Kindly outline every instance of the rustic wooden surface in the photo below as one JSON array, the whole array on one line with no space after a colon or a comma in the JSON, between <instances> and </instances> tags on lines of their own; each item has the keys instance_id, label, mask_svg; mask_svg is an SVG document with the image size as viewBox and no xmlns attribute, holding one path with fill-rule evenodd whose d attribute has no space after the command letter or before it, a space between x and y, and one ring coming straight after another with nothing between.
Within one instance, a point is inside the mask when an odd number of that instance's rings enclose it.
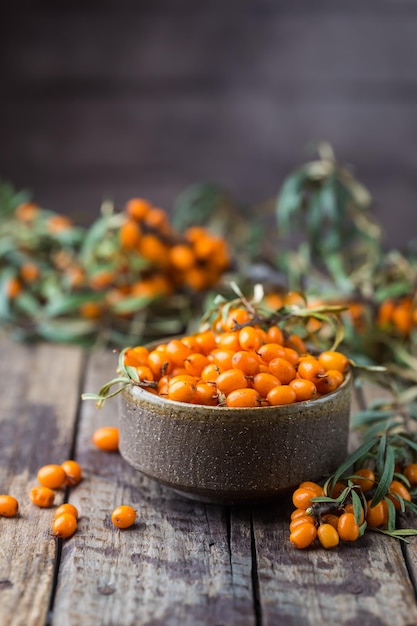
<instances>
[{"instance_id":1,"label":"rustic wooden surface","mask_svg":"<svg viewBox=\"0 0 417 626\"><path fill-rule=\"evenodd\" d=\"M72 214L77 221L88 222L97 216L102 197L111 197L119 205L133 195L141 195L169 210L185 186L203 180L221 184L246 205L275 196L285 176L314 153L306 151L307 143L324 138L332 142L339 158L354 165L359 178L368 185L375 199L374 212L384 227L389 245L404 245L417 229L415 202L417 191L417 164L415 145L417 126L417 3L413 0L352 0L348 2L297 0L240 0L197 2L190 0L81 0L22 0L7 3L7 16L0 21L0 177L33 190L36 199L47 208Z\"/></svg>"},{"instance_id":2,"label":"rustic wooden surface","mask_svg":"<svg viewBox=\"0 0 417 626\"><path fill-rule=\"evenodd\" d=\"M288 497L264 507L233 508L207 505L182 498L167 489L140 476L119 455L98 451L91 443L92 432L101 425L117 424L116 403L110 402L99 412L92 402L80 402L81 391L94 391L114 374L117 358L111 351L88 354L77 348L47 345L23 346L3 338L0 342L0 491L13 494L20 500L21 516L15 519L0 518L0 622L2 626L151 626L204 625L273 626L277 624L305 626L326 624L380 626L410 626L417 623L417 609L414 582L417 576L416 542L413 538L407 546L378 534L368 533L358 542L327 552L321 548L298 551L288 541L288 520L292 508ZM84 470L84 480L69 492L59 494L58 502L67 499L80 508L81 517L76 535L62 543L48 533L54 510L40 510L31 504L27 494L36 481L36 471L43 463L61 462L67 458L77 458ZM134 528L119 532L110 522L110 512L119 503L131 503L139 513Z\"/></svg>"}]
</instances>

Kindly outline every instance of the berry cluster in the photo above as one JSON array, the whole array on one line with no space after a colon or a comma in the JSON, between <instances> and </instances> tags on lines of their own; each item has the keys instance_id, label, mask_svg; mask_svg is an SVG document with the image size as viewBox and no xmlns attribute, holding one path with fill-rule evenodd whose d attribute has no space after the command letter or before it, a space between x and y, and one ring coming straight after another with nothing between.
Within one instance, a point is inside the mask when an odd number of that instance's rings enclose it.
<instances>
[{"instance_id":1,"label":"berry cluster","mask_svg":"<svg viewBox=\"0 0 417 626\"><path fill-rule=\"evenodd\" d=\"M333 391L342 383L349 366L348 358L339 352L332 350L322 352L317 356L309 353L303 340L297 334L284 332L278 325L274 324L265 329L254 320L247 308L231 308L225 318L219 319L209 329L160 344L152 349L142 346L127 349L122 352L121 366L132 382L170 400L211 406L224 405L228 407L252 407L281 405L310 400Z\"/></svg>"},{"instance_id":2,"label":"berry cluster","mask_svg":"<svg viewBox=\"0 0 417 626\"><path fill-rule=\"evenodd\" d=\"M413 507L412 496L417 485L417 463L408 463L401 473L396 473L395 478L389 482L387 489L376 497L379 485L375 472L369 466L358 469L347 480L327 481L323 487L314 482L305 481L293 492L292 501L296 508L291 515L290 530L290 540L298 549L307 548L317 540L325 548L335 548L341 540L347 542L355 541L367 530L377 530L395 535L395 520L396 512L403 511L408 507Z\"/></svg>"},{"instance_id":3,"label":"berry cluster","mask_svg":"<svg viewBox=\"0 0 417 626\"><path fill-rule=\"evenodd\" d=\"M30 490L29 497L32 503L39 508L49 508L53 507L57 490L68 487L72 487L80 483L82 479L82 468L75 460L68 460L60 465L56 464L48 464L41 467L37 473L38 484ZM79 514L77 507L70 503L63 503L55 509L51 527L52 536L62 539L71 537L77 530ZM93 433L92 441L99 449L109 452L118 450L119 433L117 427L101 427ZM114 509L111 515L111 520L115 527L122 529L131 527L136 519L136 511L129 505L120 505ZM0 517L6 517L10 518L19 516L19 502L14 496L3 493L0 497Z\"/></svg>"}]
</instances>

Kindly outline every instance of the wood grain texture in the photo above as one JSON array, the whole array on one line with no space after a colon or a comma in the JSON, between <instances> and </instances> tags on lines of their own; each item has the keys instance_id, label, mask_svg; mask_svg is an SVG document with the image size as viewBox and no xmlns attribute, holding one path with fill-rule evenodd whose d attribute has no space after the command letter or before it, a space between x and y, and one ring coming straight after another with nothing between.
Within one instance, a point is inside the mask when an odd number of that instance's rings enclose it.
<instances>
[{"instance_id":1,"label":"wood grain texture","mask_svg":"<svg viewBox=\"0 0 417 626\"><path fill-rule=\"evenodd\" d=\"M58 542L49 534L53 510L36 508L29 500L29 490L37 484L36 475L38 468L47 463L60 463L70 457L74 429L83 353L78 348L54 347L45 344L30 348L10 342L2 336L0 340L0 379L2 383L2 399L0 403L0 477L1 492L16 496L20 505L20 517L11 519L0 518L0 623L4 626L41 626L46 622L53 585L54 569ZM56 502L60 504L64 495L62 491L57 493Z\"/></svg>"},{"instance_id":2,"label":"wood grain texture","mask_svg":"<svg viewBox=\"0 0 417 626\"><path fill-rule=\"evenodd\" d=\"M52 622L56 626L96 625L98 614L103 625L136 625L255 624L252 612L251 550L248 519L231 518L228 509L208 506L185 499L148 480L134 470L117 454L106 453L93 449L90 436L99 425L117 424L117 403L110 401L99 412L91 402L82 405L76 456L85 470L85 480L71 493L71 500L82 511L78 532L63 548ZM113 354L94 354L89 365L84 389L93 390L114 375L117 359ZM119 504L129 504L137 508L137 522L130 530L118 531L110 522L111 511Z\"/></svg>"}]
</instances>

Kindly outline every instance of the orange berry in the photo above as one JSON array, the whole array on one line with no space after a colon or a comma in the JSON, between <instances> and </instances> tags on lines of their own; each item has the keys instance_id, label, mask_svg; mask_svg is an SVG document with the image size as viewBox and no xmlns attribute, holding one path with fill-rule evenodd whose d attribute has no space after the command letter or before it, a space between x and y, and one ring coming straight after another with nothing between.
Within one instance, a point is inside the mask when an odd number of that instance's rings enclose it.
<instances>
[{"instance_id":1,"label":"orange berry","mask_svg":"<svg viewBox=\"0 0 417 626\"><path fill-rule=\"evenodd\" d=\"M235 330L235 327L245 323L250 320L250 316L249 312L245 309L240 308L236 308L230 310L227 316L227 318L223 325L224 330L231 331Z\"/></svg>"},{"instance_id":2,"label":"orange berry","mask_svg":"<svg viewBox=\"0 0 417 626\"><path fill-rule=\"evenodd\" d=\"M82 470L78 462L71 460L65 460L61 465L65 473L66 478L64 483L71 486L77 485L81 481L82 475Z\"/></svg>"},{"instance_id":3,"label":"orange berry","mask_svg":"<svg viewBox=\"0 0 417 626\"><path fill-rule=\"evenodd\" d=\"M175 376L170 379L168 387L168 399L180 402L191 403L194 401L197 391L196 384L197 382L194 376Z\"/></svg>"},{"instance_id":4,"label":"orange berry","mask_svg":"<svg viewBox=\"0 0 417 626\"><path fill-rule=\"evenodd\" d=\"M317 531L317 535L321 545L325 548L328 549L336 547L339 543L339 536L338 532L334 527L334 526L328 523L324 523L319 526Z\"/></svg>"},{"instance_id":5,"label":"orange berry","mask_svg":"<svg viewBox=\"0 0 417 626\"><path fill-rule=\"evenodd\" d=\"M241 348L239 341L239 331L231 331L222 333L216 338L216 342L219 348L231 350L235 352L239 351Z\"/></svg>"},{"instance_id":6,"label":"orange berry","mask_svg":"<svg viewBox=\"0 0 417 626\"><path fill-rule=\"evenodd\" d=\"M265 398L271 389L281 384L278 378L268 372L261 372L256 374L253 380L253 388L257 390L260 396Z\"/></svg>"},{"instance_id":7,"label":"orange berry","mask_svg":"<svg viewBox=\"0 0 417 626\"><path fill-rule=\"evenodd\" d=\"M207 355L213 350L217 347L215 335L211 330L198 333L195 337L195 341L196 341L200 349L203 354Z\"/></svg>"},{"instance_id":8,"label":"orange berry","mask_svg":"<svg viewBox=\"0 0 417 626\"><path fill-rule=\"evenodd\" d=\"M292 388L296 395L296 402L305 401L313 399L317 396L317 389L314 383L306 379L296 378L289 382L289 386Z\"/></svg>"},{"instance_id":9,"label":"orange berry","mask_svg":"<svg viewBox=\"0 0 417 626\"><path fill-rule=\"evenodd\" d=\"M332 392L336 390L344 380L344 376L340 371L336 370L327 370L326 375L316 382L316 386L317 390L321 395L325 395Z\"/></svg>"},{"instance_id":10,"label":"orange berry","mask_svg":"<svg viewBox=\"0 0 417 626\"><path fill-rule=\"evenodd\" d=\"M291 348L285 347L283 348L284 352L284 358L290 362L293 366L297 366L299 362L300 358L298 352Z\"/></svg>"},{"instance_id":11,"label":"orange berry","mask_svg":"<svg viewBox=\"0 0 417 626\"><path fill-rule=\"evenodd\" d=\"M318 360L326 371L329 370L337 370L343 374L348 370L349 366L349 361L347 357L343 354L337 351L324 351L318 356Z\"/></svg>"},{"instance_id":12,"label":"orange berry","mask_svg":"<svg viewBox=\"0 0 417 626\"><path fill-rule=\"evenodd\" d=\"M317 483L316 483L312 481L304 481L299 485L299 489L300 488L306 489L311 491L317 496L323 496L324 494L323 488Z\"/></svg>"},{"instance_id":13,"label":"orange berry","mask_svg":"<svg viewBox=\"0 0 417 626\"><path fill-rule=\"evenodd\" d=\"M121 248L127 250L131 250L137 248L141 235L141 230L139 224L132 219L125 222L120 226L119 233L119 240Z\"/></svg>"},{"instance_id":14,"label":"orange berry","mask_svg":"<svg viewBox=\"0 0 417 626\"><path fill-rule=\"evenodd\" d=\"M355 475L351 479L354 484L360 486L361 490L365 493L374 487L375 483L375 475L371 468L362 468L355 471Z\"/></svg>"},{"instance_id":15,"label":"orange berry","mask_svg":"<svg viewBox=\"0 0 417 626\"><path fill-rule=\"evenodd\" d=\"M322 522L331 525L337 530L338 520L339 522L339 516L333 514L327 513L329 514L324 514L321 518Z\"/></svg>"},{"instance_id":16,"label":"orange berry","mask_svg":"<svg viewBox=\"0 0 417 626\"><path fill-rule=\"evenodd\" d=\"M153 372L150 367L149 367L145 365L140 365L136 367L136 371L140 382L146 383L154 381L154 376Z\"/></svg>"},{"instance_id":17,"label":"orange berry","mask_svg":"<svg viewBox=\"0 0 417 626\"><path fill-rule=\"evenodd\" d=\"M120 529L124 529L132 526L136 519L136 512L131 506L127 505L121 505L114 509L111 516L111 520L114 525Z\"/></svg>"},{"instance_id":18,"label":"orange berry","mask_svg":"<svg viewBox=\"0 0 417 626\"><path fill-rule=\"evenodd\" d=\"M39 507L43 508L47 508L52 506L54 502L55 496L55 492L48 487L40 485L35 487L31 489L29 496L33 504Z\"/></svg>"},{"instance_id":19,"label":"orange berry","mask_svg":"<svg viewBox=\"0 0 417 626\"><path fill-rule=\"evenodd\" d=\"M20 276L25 282L30 283L34 281L39 277L40 273L39 266L34 263L30 262L25 262L20 268Z\"/></svg>"},{"instance_id":20,"label":"orange berry","mask_svg":"<svg viewBox=\"0 0 417 626\"><path fill-rule=\"evenodd\" d=\"M401 506L400 500L396 496L406 501L411 501L411 497L410 493L405 485L401 482L397 480L393 480L389 487L389 495L388 496L392 501L396 509L399 510Z\"/></svg>"},{"instance_id":21,"label":"orange berry","mask_svg":"<svg viewBox=\"0 0 417 626\"><path fill-rule=\"evenodd\" d=\"M417 464L415 463L409 463L404 469L403 473L410 483L411 487L417 485Z\"/></svg>"},{"instance_id":22,"label":"orange berry","mask_svg":"<svg viewBox=\"0 0 417 626\"><path fill-rule=\"evenodd\" d=\"M283 358L279 357L272 359L269 363L269 368L270 372L280 380L283 385L288 385L289 382L294 379L296 375L296 371L294 367L290 362Z\"/></svg>"},{"instance_id":23,"label":"orange berry","mask_svg":"<svg viewBox=\"0 0 417 626\"><path fill-rule=\"evenodd\" d=\"M144 219L147 214L151 208L151 204L147 200L140 198L131 198L126 204L125 209L128 214L134 219L139 221Z\"/></svg>"},{"instance_id":24,"label":"orange berry","mask_svg":"<svg viewBox=\"0 0 417 626\"><path fill-rule=\"evenodd\" d=\"M311 500L318 495L310 489L305 487L298 487L294 492L292 496L292 501L295 507L306 510L312 503Z\"/></svg>"},{"instance_id":25,"label":"orange berry","mask_svg":"<svg viewBox=\"0 0 417 626\"><path fill-rule=\"evenodd\" d=\"M314 520L311 516L307 515L304 511L304 515L300 516L297 517L292 520L289 526L290 532L291 532L296 528L302 524L307 523L309 523L314 524Z\"/></svg>"},{"instance_id":26,"label":"orange berry","mask_svg":"<svg viewBox=\"0 0 417 626\"><path fill-rule=\"evenodd\" d=\"M7 517L14 517L18 514L19 506L17 499L10 495L4 494L0 496L0 516Z\"/></svg>"},{"instance_id":27,"label":"orange berry","mask_svg":"<svg viewBox=\"0 0 417 626\"><path fill-rule=\"evenodd\" d=\"M174 366L173 362L164 347L162 350L156 349L151 351L148 356L148 364L153 374L155 379L159 379L161 377L171 373Z\"/></svg>"},{"instance_id":28,"label":"orange berry","mask_svg":"<svg viewBox=\"0 0 417 626\"><path fill-rule=\"evenodd\" d=\"M184 362L184 366L187 373L191 375L196 377L200 377L203 370L209 363L207 356L197 352L198 353L193 353L186 357Z\"/></svg>"},{"instance_id":29,"label":"orange berry","mask_svg":"<svg viewBox=\"0 0 417 626\"><path fill-rule=\"evenodd\" d=\"M138 347L131 348L125 351L124 358L124 366L131 366L136 367L140 365L148 365L148 361L149 351L146 347L140 346L136 346Z\"/></svg>"},{"instance_id":30,"label":"orange berry","mask_svg":"<svg viewBox=\"0 0 417 626\"><path fill-rule=\"evenodd\" d=\"M246 376L253 377L259 372L260 367L260 363L259 359L256 354L257 353L241 350L233 354L232 359L232 367L242 370Z\"/></svg>"},{"instance_id":31,"label":"orange berry","mask_svg":"<svg viewBox=\"0 0 417 626\"><path fill-rule=\"evenodd\" d=\"M193 252L190 246L185 244L178 244L171 247L169 251L169 260L172 266L176 269L183 271L189 270L193 266L195 262L195 257Z\"/></svg>"},{"instance_id":32,"label":"orange berry","mask_svg":"<svg viewBox=\"0 0 417 626\"><path fill-rule=\"evenodd\" d=\"M229 407L256 407L261 406L261 399L258 393L255 389L249 388L245 388L232 391L226 398L226 405Z\"/></svg>"},{"instance_id":33,"label":"orange berry","mask_svg":"<svg viewBox=\"0 0 417 626\"><path fill-rule=\"evenodd\" d=\"M77 528L77 520L74 516L69 513L62 513L62 514L54 518L52 525L52 533L55 537L62 538L68 538L73 535Z\"/></svg>"},{"instance_id":34,"label":"orange berry","mask_svg":"<svg viewBox=\"0 0 417 626\"><path fill-rule=\"evenodd\" d=\"M214 363L209 363L203 370L201 374L201 377L202 381L210 383L215 383L218 377L221 372L219 366Z\"/></svg>"},{"instance_id":35,"label":"orange berry","mask_svg":"<svg viewBox=\"0 0 417 626\"><path fill-rule=\"evenodd\" d=\"M296 394L294 390L288 385L278 385L270 390L267 395L267 400L270 405L274 406L290 404L294 403L296 400Z\"/></svg>"},{"instance_id":36,"label":"orange berry","mask_svg":"<svg viewBox=\"0 0 417 626\"><path fill-rule=\"evenodd\" d=\"M192 354L192 350L185 344L181 340L177 339L172 339L167 343L166 348L166 352L170 360L177 366L184 366L184 360Z\"/></svg>"},{"instance_id":37,"label":"orange berry","mask_svg":"<svg viewBox=\"0 0 417 626\"><path fill-rule=\"evenodd\" d=\"M371 499L367 503L366 521L368 525L377 528L387 523L388 519L388 508L387 501L383 500L379 502L373 507L371 507Z\"/></svg>"},{"instance_id":38,"label":"orange berry","mask_svg":"<svg viewBox=\"0 0 417 626\"><path fill-rule=\"evenodd\" d=\"M349 503L345 505L344 510L345 513L350 513L354 514L354 510L353 503ZM365 518L364 512L362 508L361 510L359 524L362 524Z\"/></svg>"},{"instance_id":39,"label":"orange berry","mask_svg":"<svg viewBox=\"0 0 417 626\"><path fill-rule=\"evenodd\" d=\"M270 363L274 359L279 357L281 358L285 358L285 348L277 343L266 343L260 347L257 351L257 353L265 363Z\"/></svg>"},{"instance_id":40,"label":"orange berry","mask_svg":"<svg viewBox=\"0 0 417 626\"><path fill-rule=\"evenodd\" d=\"M227 370L234 368L233 359L236 353L231 350L227 349L221 349L217 348L217 349L212 350L209 356L209 360L218 366L221 372Z\"/></svg>"},{"instance_id":41,"label":"orange berry","mask_svg":"<svg viewBox=\"0 0 417 626\"><path fill-rule=\"evenodd\" d=\"M59 506L58 506L56 510L55 509L54 517L56 518L65 513L65 514L69 514L76 518L77 520L79 515L78 510L73 504L69 503L65 503Z\"/></svg>"},{"instance_id":42,"label":"orange berry","mask_svg":"<svg viewBox=\"0 0 417 626\"><path fill-rule=\"evenodd\" d=\"M283 345L284 341L284 336L282 331L278 326L274 325L267 330L267 341L271 343L280 344L278 345Z\"/></svg>"},{"instance_id":43,"label":"orange berry","mask_svg":"<svg viewBox=\"0 0 417 626\"><path fill-rule=\"evenodd\" d=\"M216 380L216 385L219 390L227 397L232 391L239 389L243 389L248 387L248 381L245 375L242 371L238 369L232 368L233 369L226 370L219 375Z\"/></svg>"},{"instance_id":44,"label":"orange berry","mask_svg":"<svg viewBox=\"0 0 417 626\"><path fill-rule=\"evenodd\" d=\"M298 526L291 532L290 536L290 540L297 548L302 549L306 548L313 543L317 536L317 530L314 524L306 522Z\"/></svg>"},{"instance_id":45,"label":"orange berry","mask_svg":"<svg viewBox=\"0 0 417 626\"><path fill-rule=\"evenodd\" d=\"M291 520L293 520L301 516L306 516L306 510L302 508L296 508L291 514Z\"/></svg>"},{"instance_id":46,"label":"orange berry","mask_svg":"<svg viewBox=\"0 0 417 626\"><path fill-rule=\"evenodd\" d=\"M53 489L59 488L65 484L66 480L66 475L64 470L61 465L52 464L48 464L43 466L38 470L37 477L40 484L46 487Z\"/></svg>"},{"instance_id":47,"label":"orange berry","mask_svg":"<svg viewBox=\"0 0 417 626\"><path fill-rule=\"evenodd\" d=\"M105 426L96 430L93 434L92 441L99 449L107 451L118 451L119 443L119 429L116 427L109 426Z\"/></svg>"},{"instance_id":48,"label":"orange berry","mask_svg":"<svg viewBox=\"0 0 417 626\"><path fill-rule=\"evenodd\" d=\"M257 330L251 326L246 326L239 331L239 342L242 350L246 350L255 351L260 347L261 343L261 337Z\"/></svg>"},{"instance_id":49,"label":"orange berry","mask_svg":"<svg viewBox=\"0 0 417 626\"><path fill-rule=\"evenodd\" d=\"M196 384L196 394L193 401L193 404L201 404L207 406L216 406L218 403L218 396L216 386L211 383L200 382Z\"/></svg>"},{"instance_id":50,"label":"orange berry","mask_svg":"<svg viewBox=\"0 0 417 626\"><path fill-rule=\"evenodd\" d=\"M317 383L324 377L327 376L326 372L324 368L318 360L313 357L309 356L309 357L301 360L298 366L298 373L300 377L312 381L317 387Z\"/></svg>"},{"instance_id":51,"label":"orange berry","mask_svg":"<svg viewBox=\"0 0 417 626\"><path fill-rule=\"evenodd\" d=\"M22 285L20 281L15 277L11 277L7 282L5 286L5 288L6 294L9 299L13 299L19 295L19 294L22 290Z\"/></svg>"},{"instance_id":52,"label":"orange berry","mask_svg":"<svg viewBox=\"0 0 417 626\"><path fill-rule=\"evenodd\" d=\"M355 541L359 536L359 527L352 512L347 513L343 513L339 518L337 530L340 538L345 541Z\"/></svg>"},{"instance_id":53,"label":"orange berry","mask_svg":"<svg viewBox=\"0 0 417 626\"><path fill-rule=\"evenodd\" d=\"M297 335L293 334L292 334L287 338L286 338L284 342L284 346L295 350L300 354L304 354L307 352L307 348L304 341Z\"/></svg>"}]
</instances>

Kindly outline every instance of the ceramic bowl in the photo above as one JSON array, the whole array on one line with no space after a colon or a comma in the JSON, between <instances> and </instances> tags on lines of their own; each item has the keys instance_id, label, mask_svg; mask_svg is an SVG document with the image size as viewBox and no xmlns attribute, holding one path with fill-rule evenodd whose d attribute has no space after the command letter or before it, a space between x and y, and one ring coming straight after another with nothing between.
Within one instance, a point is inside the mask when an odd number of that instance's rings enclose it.
<instances>
[{"instance_id":1,"label":"ceramic bowl","mask_svg":"<svg viewBox=\"0 0 417 626\"><path fill-rule=\"evenodd\" d=\"M247 408L210 407L170 401L133 385L120 393L120 452L127 462L147 476L189 497L206 502L222 504L239 504L269 501L296 487L304 480L316 480L334 471L346 456L350 420L351 378L349 373L338 390L317 399L283 406Z\"/></svg>"}]
</instances>

